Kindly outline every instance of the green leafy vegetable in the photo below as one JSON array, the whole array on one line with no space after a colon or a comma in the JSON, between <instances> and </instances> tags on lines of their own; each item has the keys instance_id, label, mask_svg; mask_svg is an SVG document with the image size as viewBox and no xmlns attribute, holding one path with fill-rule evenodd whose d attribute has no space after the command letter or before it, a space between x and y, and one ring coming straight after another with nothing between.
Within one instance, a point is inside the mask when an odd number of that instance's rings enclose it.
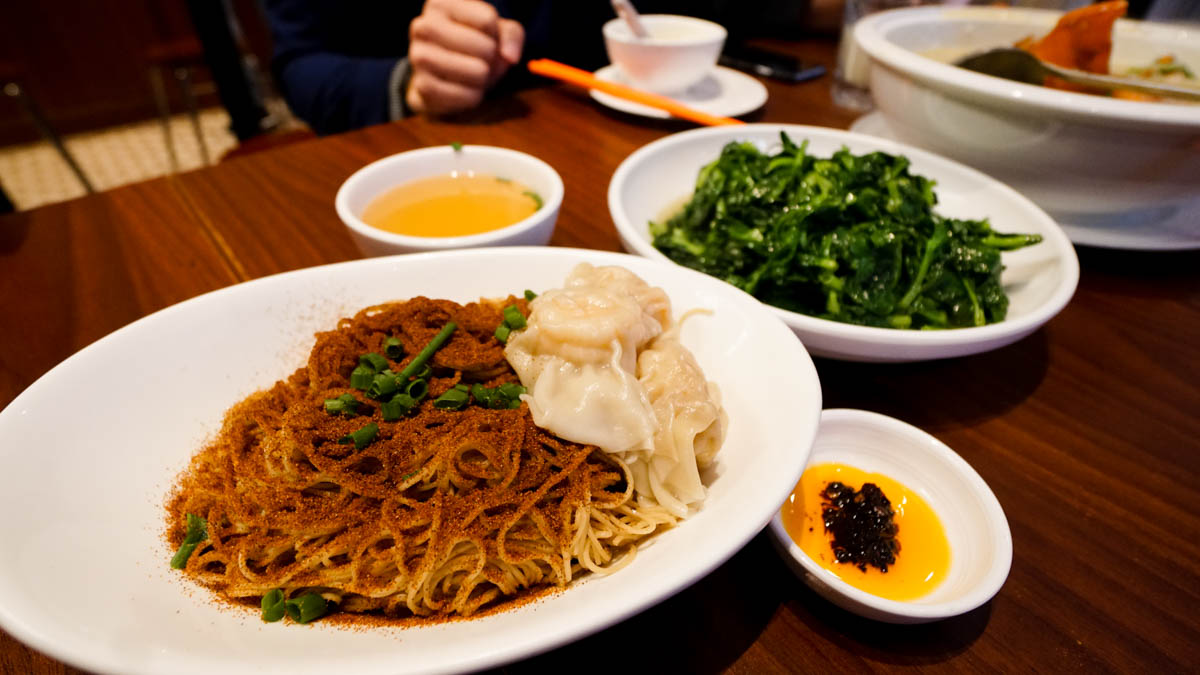
<instances>
[{"instance_id":1,"label":"green leafy vegetable","mask_svg":"<svg viewBox=\"0 0 1200 675\"><path fill-rule=\"evenodd\" d=\"M204 518L188 513L186 517L186 530L184 540L170 562L171 567L175 569L183 569L197 546L208 538L207 531L207 523Z\"/></svg>"},{"instance_id":2,"label":"green leafy vegetable","mask_svg":"<svg viewBox=\"0 0 1200 675\"><path fill-rule=\"evenodd\" d=\"M700 170L691 201L666 222L649 224L654 246L675 261L724 280L777 307L832 320L869 326L923 329L975 326L1004 320L1009 302L1000 283L1000 252L1041 242L1041 235L995 233L987 220L959 220L935 214L934 181L910 173L908 158L877 152L855 156L846 147L823 159L806 153L807 142L797 145L781 133L782 150L766 155L749 142L727 144L717 159Z\"/></svg>"}]
</instances>

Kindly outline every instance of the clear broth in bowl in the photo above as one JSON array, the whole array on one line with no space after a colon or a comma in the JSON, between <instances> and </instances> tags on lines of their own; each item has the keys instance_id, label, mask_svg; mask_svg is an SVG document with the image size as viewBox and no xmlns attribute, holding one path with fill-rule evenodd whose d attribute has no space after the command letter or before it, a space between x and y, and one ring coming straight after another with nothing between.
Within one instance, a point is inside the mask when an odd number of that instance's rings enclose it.
<instances>
[{"instance_id":1,"label":"clear broth in bowl","mask_svg":"<svg viewBox=\"0 0 1200 675\"><path fill-rule=\"evenodd\" d=\"M451 237L471 235L496 230L516 223L532 215L542 204L540 197L523 184L496 176L462 172L454 173L411 181L391 189L373 199L363 212L362 219L367 224L382 230L410 236L431 237Z\"/></svg>"}]
</instances>

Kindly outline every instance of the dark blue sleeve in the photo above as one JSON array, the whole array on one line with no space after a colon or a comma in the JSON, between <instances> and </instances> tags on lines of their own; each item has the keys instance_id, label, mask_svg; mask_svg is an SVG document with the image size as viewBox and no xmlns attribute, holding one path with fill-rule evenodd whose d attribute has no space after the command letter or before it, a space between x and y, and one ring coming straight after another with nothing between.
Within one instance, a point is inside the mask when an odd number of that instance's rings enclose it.
<instances>
[{"instance_id":1,"label":"dark blue sleeve","mask_svg":"<svg viewBox=\"0 0 1200 675\"><path fill-rule=\"evenodd\" d=\"M353 57L329 52L314 52L292 58L277 73L289 105L294 113L310 125L317 134L326 135L388 121L389 79L398 59Z\"/></svg>"},{"instance_id":2,"label":"dark blue sleeve","mask_svg":"<svg viewBox=\"0 0 1200 675\"><path fill-rule=\"evenodd\" d=\"M318 134L325 135L388 121L389 85L392 72L399 60L406 54L409 22L421 11L420 0L267 0L264 4L275 45L272 69L292 112L308 123Z\"/></svg>"}]
</instances>

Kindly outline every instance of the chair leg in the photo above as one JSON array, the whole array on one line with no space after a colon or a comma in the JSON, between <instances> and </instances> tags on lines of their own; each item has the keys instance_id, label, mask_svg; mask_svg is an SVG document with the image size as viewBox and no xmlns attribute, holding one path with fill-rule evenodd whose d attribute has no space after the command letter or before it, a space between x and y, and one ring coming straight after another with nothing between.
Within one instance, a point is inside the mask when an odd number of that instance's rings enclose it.
<instances>
[{"instance_id":1,"label":"chair leg","mask_svg":"<svg viewBox=\"0 0 1200 675\"><path fill-rule=\"evenodd\" d=\"M162 69L157 66L152 66L147 69L152 92L158 111L172 174L179 171L179 164L169 124L170 110L162 75Z\"/></svg>"},{"instance_id":2,"label":"chair leg","mask_svg":"<svg viewBox=\"0 0 1200 675\"><path fill-rule=\"evenodd\" d=\"M49 140L83 186L86 192L90 194L95 192L94 188L74 158L65 146L60 136L50 125L37 105L17 82L9 82L4 85L4 93L20 102L42 135Z\"/></svg>"},{"instance_id":3,"label":"chair leg","mask_svg":"<svg viewBox=\"0 0 1200 675\"><path fill-rule=\"evenodd\" d=\"M175 70L175 76L180 88L186 106L188 110L204 166L210 165L210 158L199 120L198 109L191 82L191 67L180 67Z\"/></svg>"}]
</instances>

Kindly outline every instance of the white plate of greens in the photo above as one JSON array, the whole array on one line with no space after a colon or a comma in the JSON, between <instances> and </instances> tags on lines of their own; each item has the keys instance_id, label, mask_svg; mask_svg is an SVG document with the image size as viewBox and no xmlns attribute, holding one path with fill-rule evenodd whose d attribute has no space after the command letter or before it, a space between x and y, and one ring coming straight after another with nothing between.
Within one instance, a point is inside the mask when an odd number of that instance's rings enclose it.
<instances>
[{"instance_id":1,"label":"white plate of greens","mask_svg":"<svg viewBox=\"0 0 1200 675\"><path fill-rule=\"evenodd\" d=\"M673 261L730 282L770 305L814 355L851 361L902 362L956 357L992 350L1022 339L1053 317L1071 300L1079 278L1078 258L1066 234L1043 210L1009 187L969 167L902 143L834 129L796 125L755 124L699 129L675 134L644 146L625 159L614 174L608 193L609 209L626 250L650 258Z\"/></svg>"}]
</instances>

